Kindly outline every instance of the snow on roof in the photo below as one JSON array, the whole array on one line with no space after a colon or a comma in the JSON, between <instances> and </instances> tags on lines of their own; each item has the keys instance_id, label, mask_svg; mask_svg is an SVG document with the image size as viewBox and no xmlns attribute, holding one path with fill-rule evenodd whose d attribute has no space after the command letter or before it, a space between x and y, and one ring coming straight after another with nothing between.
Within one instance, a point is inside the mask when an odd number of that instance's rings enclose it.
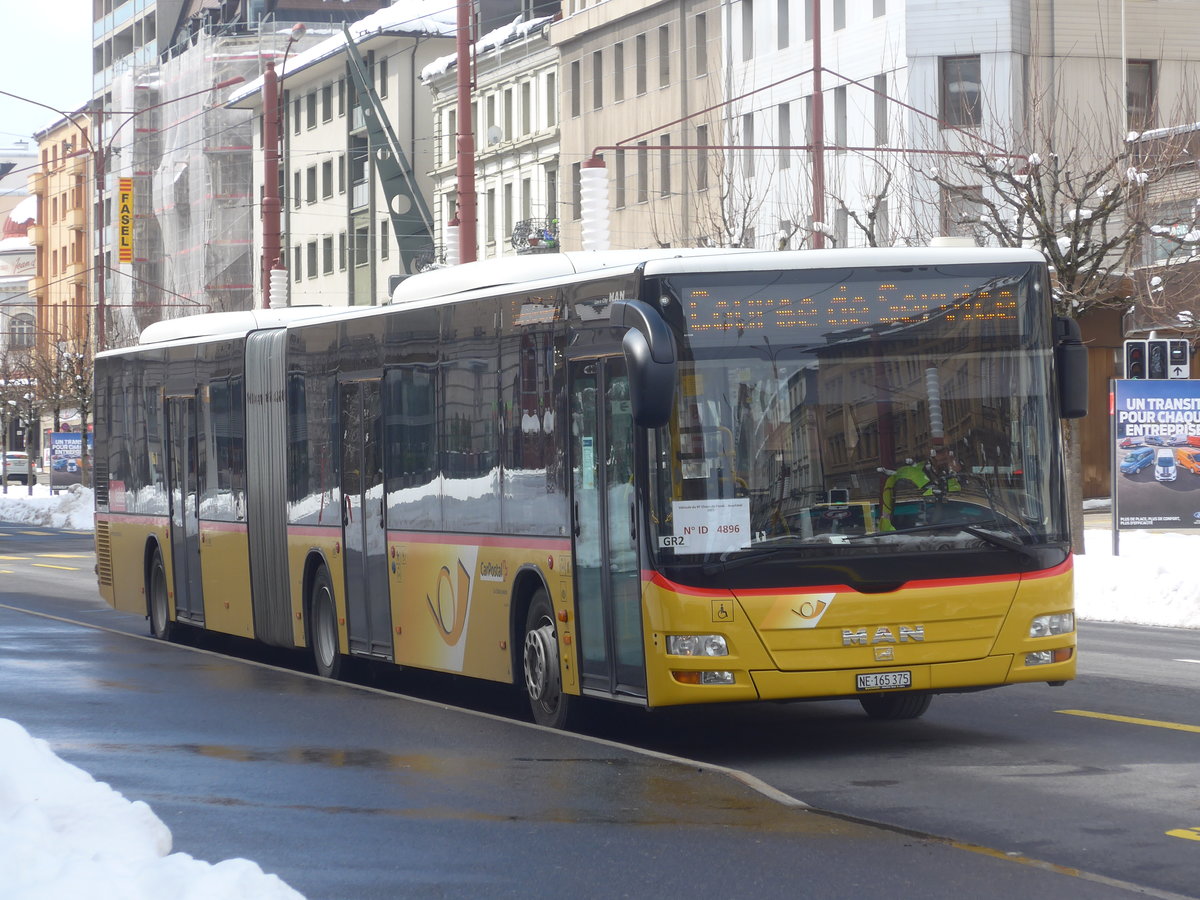
<instances>
[{"instance_id":1,"label":"snow on roof","mask_svg":"<svg viewBox=\"0 0 1200 900\"><path fill-rule=\"evenodd\" d=\"M372 37L385 34L453 37L457 27L457 9L452 5L448 7L444 0L408 0L402 5L398 4L384 8L348 26L351 37L356 45ZM344 31L338 30L330 37L301 52L287 58L285 68L277 74L281 80L323 60L336 56L342 52L346 43ZM253 81L239 86L227 98L227 105L239 102L261 91L264 82L261 76Z\"/></svg>"},{"instance_id":2,"label":"snow on roof","mask_svg":"<svg viewBox=\"0 0 1200 900\"><path fill-rule=\"evenodd\" d=\"M24 198L16 204L9 214L9 219L14 222L21 223L36 221L37 215L37 199L36 195L31 195Z\"/></svg>"},{"instance_id":3,"label":"snow on roof","mask_svg":"<svg viewBox=\"0 0 1200 900\"><path fill-rule=\"evenodd\" d=\"M519 17L512 22L491 31L479 38L473 48L474 55L480 55L514 41L528 37L532 33L551 21L553 17L542 17L524 20ZM456 64L457 54L449 54L435 60L422 69L420 76L421 80L426 82L443 74Z\"/></svg>"}]
</instances>

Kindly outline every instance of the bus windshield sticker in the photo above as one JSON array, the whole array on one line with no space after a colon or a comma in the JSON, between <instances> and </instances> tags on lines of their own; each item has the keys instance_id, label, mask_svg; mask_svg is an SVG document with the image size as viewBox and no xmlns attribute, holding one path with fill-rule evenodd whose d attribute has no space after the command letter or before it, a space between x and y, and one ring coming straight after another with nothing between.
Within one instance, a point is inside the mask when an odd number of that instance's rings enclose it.
<instances>
[{"instance_id":1,"label":"bus windshield sticker","mask_svg":"<svg viewBox=\"0 0 1200 900\"><path fill-rule=\"evenodd\" d=\"M749 498L684 501L676 501L672 503L675 533L671 540L670 546L678 551L690 553L721 553L744 549L751 545Z\"/></svg>"}]
</instances>

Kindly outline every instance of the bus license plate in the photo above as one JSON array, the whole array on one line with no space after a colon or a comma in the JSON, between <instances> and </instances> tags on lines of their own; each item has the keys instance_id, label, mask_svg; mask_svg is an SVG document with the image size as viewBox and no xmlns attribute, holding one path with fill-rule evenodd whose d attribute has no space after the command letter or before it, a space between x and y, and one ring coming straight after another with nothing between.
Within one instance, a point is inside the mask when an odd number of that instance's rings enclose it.
<instances>
[{"instance_id":1,"label":"bus license plate","mask_svg":"<svg viewBox=\"0 0 1200 900\"><path fill-rule=\"evenodd\" d=\"M907 688L911 686L911 671L897 671L895 672L857 674L857 690L862 691Z\"/></svg>"}]
</instances>

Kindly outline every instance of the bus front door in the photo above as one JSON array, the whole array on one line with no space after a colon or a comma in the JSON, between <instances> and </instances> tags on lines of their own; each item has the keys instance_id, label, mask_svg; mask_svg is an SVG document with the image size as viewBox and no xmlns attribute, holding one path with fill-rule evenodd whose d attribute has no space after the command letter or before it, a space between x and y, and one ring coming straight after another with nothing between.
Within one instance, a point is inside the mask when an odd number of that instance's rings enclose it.
<instances>
[{"instance_id":1,"label":"bus front door","mask_svg":"<svg viewBox=\"0 0 1200 900\"><path fill-rule=\"evenodd\" d=\"M633 452L634 430L627 373L623 356L572 361L570 368L571 453L578 646L582 688L614 696L645 697L646 685L640 593L640 573L637 555Z\"/></svg>"},{"instance_id":2,"label":"bus front door","mask_svg":"<svg viewBox=\"0 0 1200 900\"><path fill-rule=\"evenodd\" d=\"M348 637L351 653L389 659L393 657L389 588L387 576L385 502L382 454L382 422L379 380L344 382L340 387L342 516Z\"/></svg>"},{"instance_id":3,"label":"bus front door","mask_svg":"<svg viewBox=\"0 0 1200 900\"><path fill-rule=\"evenodd\" d=\"M170 539L176 617L191 624L204 625L202 580L200 557L199 502L201 459L195 397L172 397L167 399L169 461Z\"/></svg>"}]
</instances>

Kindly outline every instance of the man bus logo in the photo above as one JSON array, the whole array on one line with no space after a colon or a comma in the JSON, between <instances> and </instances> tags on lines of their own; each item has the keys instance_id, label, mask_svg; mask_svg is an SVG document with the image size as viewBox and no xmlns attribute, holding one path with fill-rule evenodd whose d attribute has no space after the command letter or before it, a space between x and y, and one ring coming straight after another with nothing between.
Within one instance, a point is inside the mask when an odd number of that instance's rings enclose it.
<instances>
[{"instance_id":1,"label":"man bus logo","mask_svg":"<svg viewBox=\"0 0 1200 900\"><path fill-rule=\"evenodd\" d=\"M868 639L868 628L842 629L843 646L863 646L887 643L924 642L925 633L923 624L914 626L899 626L898 630L887 626L879 626Z\"/></svg>"},{"instance_id":2,"label":"man bus logo","mask_svg":"<svg viewBox=\"0 0 1200 900\"><path fill-rule=\"evenodd\" d=\"M427 593L427 601L434 619L438 626L440 635L448 646L455 646L461 637L466 624L467 606L470 590L470 574L459 559L458 564L458 585L456 591L452 581L450 569L444 565L439 573L436 592L436 603Z\"/></svg>"}]
</instances>

